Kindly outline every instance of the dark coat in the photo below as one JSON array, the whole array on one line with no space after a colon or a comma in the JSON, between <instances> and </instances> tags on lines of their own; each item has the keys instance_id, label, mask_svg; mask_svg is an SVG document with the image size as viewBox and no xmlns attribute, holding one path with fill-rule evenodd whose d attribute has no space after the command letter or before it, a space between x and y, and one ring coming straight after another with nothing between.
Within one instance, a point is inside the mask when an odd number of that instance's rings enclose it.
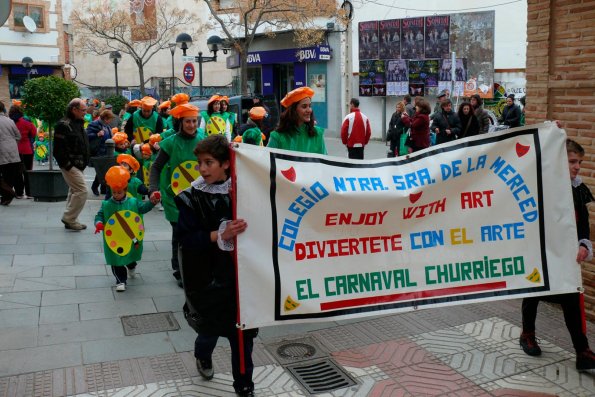
<instances>
[{"instance_id":1,"label":"dark coat","mask_svg":"<svg viewBox=\"0 0 595 397\"><path fill-rule=\"evenodd\" d=\"M394 112L391 118L389 123L387 135L387 139L390 143L390 147L391 153L395 153L395 152L399 147L401 134L405 132L407 128L402 120L401 113Z\"/></svg>"},{"instance_id":2,"label":"dark coat","mask_svg":"<svg viewBox=\"0 0 595 397\"><path fill-rule=\"evenodd\" d=\"M102 156L106 155L107 151L105 143L106 139L111 139L112 135L110 125L106 124L100 119L98 119L88 124L86 131L89 140L90 150L92 156ZM97 133L103 131L104 135L100 137Z\"/></svg>"},{"instance_id":3,"label":"dark coat","mask_svg":"<svg viewBox=\"0 0 595 397\"><path fill-rule=\"evenodd\" d=\"M60 120L55 126L53 148L53 155L57 162L60 168L70 170L73 166L77 168L81 171L85 169L89 162L89 144L87 135L84 128L84 120L66 118Z\"/></svg>"},{"instance_id":4,"label":"dark coat","mask_svg":"<svg viewBox=\"0 0 595 397\"><path fill-rule=\"evenodd\" d=\"M458 138L463 138L480 134L480 125L478 120L476 116L471 112L468 116L463 115L459 115L460 120L461 124L461 131Z\"/></svg>"},{"instance_id":5,"label":"dark coat","mask_svg":"<svg viewBox=\"0 0 595 397\"><path fill-rule=\"evenodd\" d=\"M180 267L186 298L185 312L190 325L200 334L225 336L235 330L236 314L236 295L235 274L232 253L220 250L216 242L211 242L210 233L218 230L221 222L232 218L230 198L228 194L212 194L190 187L174 198L179 211L179 221L177 225L177 231L180 248L179 255Z\"/></svg>"},{"instance_id":6,"label":"dark coat","mask_svg":"<svg viewBox=\"0 0 595 397\"><path fill-rule=\"evenodd\" d=\"M439 144L451 141L456 139L461 132L461 123L459 118L457 114L453 112L445 112L442 108L442 111L434 114L431 127L430 128L433 133L437 127L439 130L436 137L436 144ZM447 128L451 130L451 134L447 134L446 132Z\"/></svg>"},{"instance_id":7,"label":"dark coat","mask_svg":"<svg viewBox=\"0 0 595 397\"><path fill-rule=\"evenodd\" d=\"M510 106L505 106L502 112L502 116L499 121L501 124L506 125L512 128L520 126L521 114L521 110L519 106L514 104Z\"/></svg>"}]
</instances>

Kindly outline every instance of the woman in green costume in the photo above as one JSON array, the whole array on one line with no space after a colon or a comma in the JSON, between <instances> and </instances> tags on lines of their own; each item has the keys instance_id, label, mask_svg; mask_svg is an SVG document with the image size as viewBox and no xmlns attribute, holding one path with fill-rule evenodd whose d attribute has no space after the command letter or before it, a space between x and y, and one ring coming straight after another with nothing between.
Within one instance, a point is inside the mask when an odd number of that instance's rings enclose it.
<instances>
[{"instance_id":1,"label":"woman in green costume","mask_svg":"<svg viewBox=\"0 0 595 397\"><path fill-rule=\"evenodd\" d=\"M171 261L174 278L178 281L178 285L182 288L178 258L178 249L177 226L179 213L173 198L190 186L191 182L199 176L197 159L193 152L198 142L205 137L204 131L198 128L198 118L199 108L188 103L175 106L169 113L179 121L179 130L176 134L169 137L160 142L160 151L151 168L150 177L150 199L161 196L162 204L165 210L165 216L172 226L172 257Z\"/></svg>"},{"instance_id":2,"label":"woman in green costume","mask_svg":"<svg viewBox=\"0 0 595 397\"><path fill-rule=\"evenodd\" d=\"M268 147L311 153L327 154L324 139L324 130L316 126L314 115L311 106L311 99L314 95L314 91L308 87L301 87L290 92L284 97L280 104L286 108L281 115L277 130L270 133Z\"/></svg>"},{"instance_id":3,"label":"woman in green costume","mask_svg":"<svg viewBox=\"0 0 595 397\"><path fill-rule=\"evenodd\" d=\"M208 100L207 111L201 111L201 119L200 128L204 130L207 135L218 134L224 135L231 142L231 127L229 123L225 118L223 113L221 113L221 96L217 95L214 95Z\"/></svg>"}]
</instances>

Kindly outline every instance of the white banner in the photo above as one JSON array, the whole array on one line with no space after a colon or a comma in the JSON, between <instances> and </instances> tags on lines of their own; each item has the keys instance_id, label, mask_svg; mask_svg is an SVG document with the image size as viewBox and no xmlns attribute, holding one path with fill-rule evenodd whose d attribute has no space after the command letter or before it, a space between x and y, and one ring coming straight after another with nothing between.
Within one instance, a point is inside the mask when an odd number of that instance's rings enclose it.
<instances>
[{"instance_id":1,"label":"white banner","mask_svg":"<svg viewBox=\"0 0 595 397\"><path fill-rule=\"evenodd\" d=\"M474 137L427 149L404 158L361 161L242 145L236 149L237 195L237 217L247 220L248 230L238 237L238 266L241 321L249 328L283 323L324 321L466 303L577 291L581 283L580 268L575 260L578 246L565 144L566 134L552 123L548 123Z\"/></svg>"}]
</instances>

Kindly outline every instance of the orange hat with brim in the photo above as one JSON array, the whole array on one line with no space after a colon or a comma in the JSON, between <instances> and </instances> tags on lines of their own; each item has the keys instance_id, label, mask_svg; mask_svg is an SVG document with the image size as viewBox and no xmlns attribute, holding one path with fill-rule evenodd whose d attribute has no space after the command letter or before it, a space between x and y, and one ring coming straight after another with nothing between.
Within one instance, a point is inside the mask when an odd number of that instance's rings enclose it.
<instances>
[{"instance_id":1,"label":"orange hat with brim","mask_svg":"<svg viewBox=\"0 0 595 397\"><path fill-rule=\"evenodd\" d=\"M156 143L161 141L162 139L161 135L159 134L151 134L149 138L149 143L150 145L154 145Z\"/></svg>"},{"instance_id":2,"label":"orange hat with brim","mask_svg":"<svg viewBox=\"0 0 595 397\"><path fill-rule=\"evenodd\" d=\"M12 102L13 105L16 106L20 106L22 105L22 101L20 100L13 99Z\"/></svg>"},{"instance_id":3,"label":"orange hat with brim","mask_svg":"<svg viewBox=\"0 0 595 397\"><path fill-rule=\"evenodd\" d=\"M169 108L171 106L171 102L170 101L166 101L162 103L157 107L160 109Z\"/></svg>"},{"instance_id":4,"label":"orange hat with brim","mask_svg":"<svg viewBox=\"0 0 595 397\"><path fill-rule=\"evenodd\" d=\"M157 104L157 100L154 98L147 96L145 96L145 97L141 99L142 107L144 109L151 109Z\"/></svg>"},{"instance_id":5,"label":"orange hat with brim","mask_svg":"<svg viewBox=\"0 0 595 397\"><path fill-rule=\"evenodd\" d=\"M208 104L210 104L216 101L220 101L222 97L218 95L214 95L208 100Z\"/></svg>"},{"instance_id":6,"label":"orange hat with brim","mask_svg":"<svg viewBox=\"0 0 595 397\"><path fill-rule=\"evenodd\" d=\"M186 117L197 117L199 112L199 108L193 105L187 103L185 104L179 105L173 108L170 112L170 113L174 118L179 119Z\"/></svg>"},{"instance_id":7,"label":"orange hat with brim","mask_svg":"<svg viewBox=\"0 0 595 397\"><path fill-rule=\"evenodd\" d=\"M189 97L187 94L183 93L179 93L177 94L176 94L170 98L170 102L172 102L177 106L182 105L180 104L188 103L190 98Z\"/></svg>"},{"instance_id":8,"label":"orange hat with brim","mask_svg":"<svg viewBox=\"0 0 595 397\"><path fill-rule=\"evenodd\" d=\"M119 133L119 129L116 127L115 127L111 129L112 135L114 135L118 133Z\"/></svg>"},{"instance_id":9,"label":"orange hat with brim","mask_svg":"<svg viewBox=\"0 0 595 397\"><path fill-rule=\"evenodd\" d=\"M130 178L130 174L124 167L120 166L113 166L108 169L105 175L105 180L107 184L111 189L116 190L122 190L126 188L128 184Z\"/></svg>"},{"instance_id":10,"label":"orange hat with brim","mask_svg":"<svg viewBox=\"0 0 595 397\"><path fill-rule=\"evenodd\" d=\"M141 145L141 153L144 155L152 155L152 153L151 146L148 144L146 143Z\"/></svg>"},{"instance_id":11,"label":"orange hat with brim","mask_svg":"<svg viewBox=\"0 0 595 397\"><path fill-rule=\"evenodd\" d=\"M220 100L219 98L220 101L226 101L224 102L229 103L229 99L228 96L220 96Z\"/></svg>"},{"instance_id":12,"label":"orange hat with brim","mask_svg":"<svg viewBox=\"0 0 595 397\"><path fill-rule=\"evenodd\" d=\"M115 134L114 134L112 138L113 140L116 144L120 144L124 142L127 142L128 138L127 134L126 133L118 132Z\"/></svg>"},{"instance_id":13,"label":"orange hat with brim","mask_svg":"<svg viewBox=\"0 0 595 397\"><path fill-rule=\"evenodd\" d=\"M264 108L259 106L255 106L250 109L249 114L250 119L255 120L261 120L265 118L267 114L266 110Z\"/></svg>"},{"instance_id":14,"label":"orange hat with brim","mask_svg":"<svg viewBox=\"0 0 595 397\"><path fill-rule=\"evenodd\" d=\"M142 104L141 100L137 99L130 101L128 104L129 107L140 107Z\"/></svg>"},{"instance_id":15,"label":"orange hat with brim","mask_svg":"<svg viewBox=\"0 0 595 397\"><path fill-rule=\"evenodd\" d=\"M314 96L314 92L311 88L307 87L300 87L289 92L281 101L281 105L286 108L290 107L294 103L298 102L308 97L312 98Z\"/></svg>"},{"instance_id":16,"label":"orange hat with brim","mask_svg":"<svg viewBox=\"0 0 595 397\"><path fill-rule=\"evenodd\" d=\"M132 169L135 173L136 172L140 169L140 165L138 161L132 156L129 154L121 154L117 156L116 160L118 164L124 163L128 164Z\"/></svg>"}]
</instances>

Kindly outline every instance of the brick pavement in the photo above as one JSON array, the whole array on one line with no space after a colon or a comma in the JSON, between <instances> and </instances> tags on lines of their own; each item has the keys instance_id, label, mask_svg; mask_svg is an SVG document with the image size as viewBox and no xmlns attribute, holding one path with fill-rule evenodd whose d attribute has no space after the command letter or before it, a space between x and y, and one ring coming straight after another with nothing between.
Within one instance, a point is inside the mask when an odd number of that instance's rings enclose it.
<instances>
[{"instance_id":1,"label":"brick pavement","mask_svg":"<svg viewBox=\"0 0 595 397\"><path fill-rule=\"evenodd\" d=\"M0 208L0 397L33 396L227 396L232 394L228 344L222 340L214 355L215 378L208 383L198 377L192 354L194 333L185 322L180 311L183 300L182 292L174 283L169 271L170 229L161 212L154 210L146 215L145 255L139 267L139 276L122 295L113 291L113 280L103 261L101 238L88 231L81 233L66 232L59 221L65 203L39 203L28 200L16 200L10 206ZM420 311L355 320L262 328L257 340L254 354L256 391L258 396L298 396L307 394L269 347L284 341L300 341L305 337L312 338L320 346L322 355L332 359L350 374L357 385L323 394L329 396L590 396L595 394L593 373L578 373L574 368L574 353L558 307L541 304L537 325L544 354L538 358L526 356L519 348L520 300L511 300ZM131 336L124 335L120 318L129 315L172 311L180 326L180 330ZM99 200L90 200L81 218L90 225L99 205ZM386 147L375 141L367 149L368 157L384 157ZM345 156L345 152L335 139L327 141L330 154ZM91 170L87 176L90 184L93 175Z\"/></svg>"}]
</instances>

